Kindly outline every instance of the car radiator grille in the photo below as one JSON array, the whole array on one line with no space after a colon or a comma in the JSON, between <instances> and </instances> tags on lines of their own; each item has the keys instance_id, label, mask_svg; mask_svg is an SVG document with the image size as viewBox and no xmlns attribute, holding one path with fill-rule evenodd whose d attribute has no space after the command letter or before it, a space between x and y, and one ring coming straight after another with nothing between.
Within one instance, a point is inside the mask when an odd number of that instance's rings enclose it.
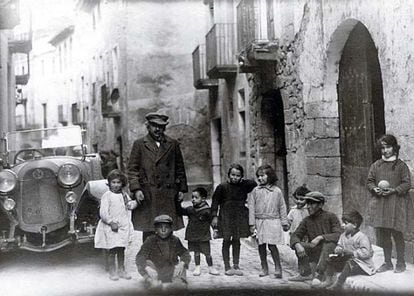
<instances>
[{"instance_id":1,"label":"car radiator grille","mask_svg":"<svg viewBox=\"0 0 414 296\"><path fill-rule=\"evenodd\" d=\"M40 224L45 225L55 223L63 220L65 216L64 204L62 204L62 200L60 196L59 187L57 183L56 177L53 171L45 168L36 168L26 172L23 179L21 194L22 194L22 217L25 224Z\"/></svg>"}]
</instances>

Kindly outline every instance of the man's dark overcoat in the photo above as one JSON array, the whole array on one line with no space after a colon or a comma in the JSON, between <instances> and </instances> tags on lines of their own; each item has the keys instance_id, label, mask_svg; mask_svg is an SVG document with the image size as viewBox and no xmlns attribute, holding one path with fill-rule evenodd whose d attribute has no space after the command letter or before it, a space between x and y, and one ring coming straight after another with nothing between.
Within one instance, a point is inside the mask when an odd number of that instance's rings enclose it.
<instances>
[{"instance_id":1,"label":"man's dark overcoat","mask_svg":"<svg viewBox=\"0 0 414 296\"><path fill-rule=\"evenodd\" d=\"M184 227L182 217L178 214L177 207L178 203L177 199L179 191L184 192L188 191L187 181L184 163L178 141L166 136L163 139L158 147L155 141L150 135L146 136L135 141L132 148L128 165L128 175L131 193L142 189L145 199L133 212L133 222L135 230L144 231L154 231L154 227L153 222L155 217L164 214L169 215L173 220L173 231Z\"/></svg>"}]
</instances>

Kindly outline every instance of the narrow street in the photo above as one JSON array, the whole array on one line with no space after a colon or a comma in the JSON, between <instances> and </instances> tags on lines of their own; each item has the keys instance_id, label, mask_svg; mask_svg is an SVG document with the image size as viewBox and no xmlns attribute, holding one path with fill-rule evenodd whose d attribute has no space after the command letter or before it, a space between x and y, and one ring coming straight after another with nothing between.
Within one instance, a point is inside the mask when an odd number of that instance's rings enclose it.
<instances>
[{"instance_id":1,"label":"narrow street","mask_svg":"<svg viewBox=\"0 0 414 296\"><path fill-rule=\"evenodd\" d=\"M141 232L135 232L131 246L126 252L127 262L126 267L132 276L132 280L110 281L103 265L103 257L100 251L93 249L91 245L84 245L77 247L68 247L53 253L38 253L26 252L10 253L2 256L0 272L0 295L16 296L21 295L92 295L98 294L113 295L122 295L134 293L145 293L142 279L136 269L134 259L141 243ZM240 265L244 273L244 276L225 276L221 255L221 247L222 239L211 241L212 252L214 263L221 274L217 276L208 274L207 266L203 257L201 262L202 270L201 276L193 276L194 262L190 263L188 274L188 290L211 291L248 289L257 291L270 289L279 290L286 290L309 289L309 285L305 283L296 283L288 282L287 278L295 271L282 262L284 268L283 279L273 279L269 277L260 278L258 275L260 271L260 264L257 250L248 244L242 242ZM184 229L175 233L183 240L184 234Z\"/></svg>"}]
</instances>

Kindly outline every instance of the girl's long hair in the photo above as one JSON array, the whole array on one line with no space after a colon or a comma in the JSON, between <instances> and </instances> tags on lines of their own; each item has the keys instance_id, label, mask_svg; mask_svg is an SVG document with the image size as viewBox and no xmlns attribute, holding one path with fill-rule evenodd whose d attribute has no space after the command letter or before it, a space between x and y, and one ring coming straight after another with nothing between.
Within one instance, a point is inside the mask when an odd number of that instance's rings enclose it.
<instances>
[{"instance_id":1,"label":"girl's long hair","mask_svg":"<svg viewBox=\"0 0 414 296\"><path fill-rule=\"evenodd\" d=\"M275 171L270 165L266 164L261 166L256 170L256 176L258 177L260 172L262 172L267 175L268 179L268 184L273 185L275 184L278 179Z\"/></svg>"}]
</instances>

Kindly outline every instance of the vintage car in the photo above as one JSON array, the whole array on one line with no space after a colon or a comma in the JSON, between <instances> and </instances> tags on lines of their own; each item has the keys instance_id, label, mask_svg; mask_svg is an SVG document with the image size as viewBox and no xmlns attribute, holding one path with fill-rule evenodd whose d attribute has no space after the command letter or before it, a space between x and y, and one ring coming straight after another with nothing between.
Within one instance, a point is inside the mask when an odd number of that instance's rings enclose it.
<instances>
[{"instance_id":1,"label":"vintage car","mask_svg":"<svg viewBox=\"0 0 414 296\"><path fill-rule=\"evenodd\" d=\"M37 252L46 252L56 250L67 245L94 241L94 230L98 220L99 197L107 189L106 182L102 179L99 156L95 154L87 154L85 147L82 143L82 132L79 126L65 127L9 132L2 140L0 167L0 251L8 251L16 249L24 249Z\"/></svg>"}]
</instances>

